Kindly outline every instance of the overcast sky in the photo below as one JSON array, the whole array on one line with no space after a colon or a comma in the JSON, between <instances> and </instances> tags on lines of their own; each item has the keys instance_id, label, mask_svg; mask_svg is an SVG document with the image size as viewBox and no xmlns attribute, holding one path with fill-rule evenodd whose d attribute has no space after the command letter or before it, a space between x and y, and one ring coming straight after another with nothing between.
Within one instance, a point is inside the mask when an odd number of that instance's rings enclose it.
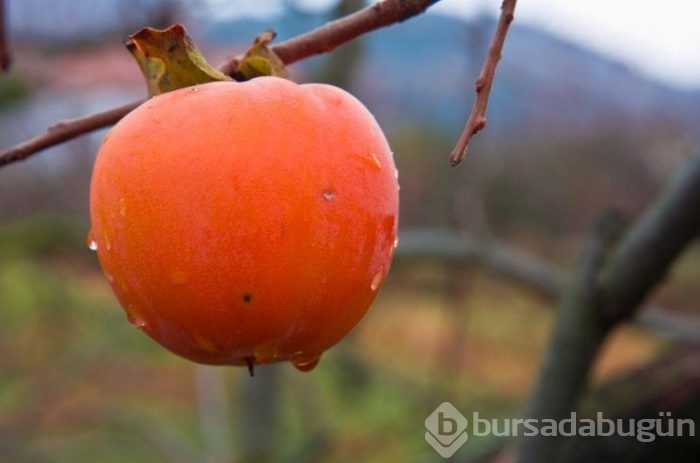
<instances>
[{"instance_id":1,"label":"overcast sky","mask_svg":"<svg viewBox=\"0 0 700 463\"><path fill-rule=\"evenodd\" d=\"M516 21L541 27L549 31L600 51L656 77L681 86L700 89L700 0L666 0L662 1L640 0L521 0L517 2ZM437 11L451 14L472 15L480 8L486 8L497 13L500 4L499 0L443 0L433 7Z\"/></svg>"},{"instance_id":2,"label":"overcast sky","mask_svg":"<svg viewBox=\"0 0 700 463\"><path fill-rule=\"evenodd\" d=\"M621 61L651 76L675 85L692 89L700 89L700 0L666 0L662 1L642 0L520 0L517 5L516 22L543 28L555 34L596 50ZM501 0L441 0L429 10L437 13L469 17L482 11L498 14ZM279 11L283 0L204 0L216 9L219 16L227 9L230 16L237 15L243 11L265 15ZM336 0L300 0L296 2L310 8L326 8Z\"/></svg>"}]
</instances>

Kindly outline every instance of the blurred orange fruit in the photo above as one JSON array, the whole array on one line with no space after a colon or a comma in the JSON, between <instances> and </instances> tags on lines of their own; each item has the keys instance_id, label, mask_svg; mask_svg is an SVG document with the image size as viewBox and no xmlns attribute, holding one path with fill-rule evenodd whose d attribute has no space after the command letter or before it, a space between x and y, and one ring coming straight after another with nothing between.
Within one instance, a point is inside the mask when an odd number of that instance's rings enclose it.
<instances>
[{"instance_id":1,"label":"blurred orange fruit","mask_svg":"<svg viewBox=\"0 0 700 463\"><path fill-rule=\"evenodd\" d=\"M314 367L322 353L343 338L359 321L375 297L387 273L396 240L398 208L398 187L392 153L375 119L359 101L339 88L317 84L299 85L277 77L262 77L244 83L216 82L177 90L152 98L120 121L109 133L99 151L92 176L90 204L91 223L90 246L97 251L99 261L130 321L172 352L197 362L209 364L255 365L288 360L303 371Z\"/></svg>"}]
</instances>

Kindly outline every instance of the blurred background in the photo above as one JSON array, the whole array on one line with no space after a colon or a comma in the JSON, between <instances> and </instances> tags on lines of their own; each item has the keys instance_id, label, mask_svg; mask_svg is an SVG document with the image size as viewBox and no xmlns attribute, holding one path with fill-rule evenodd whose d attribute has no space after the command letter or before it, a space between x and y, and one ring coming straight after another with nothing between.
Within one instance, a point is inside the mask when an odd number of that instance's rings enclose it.
<instances>
[{"instance_id":1,"label":"blurred background","mask_svg":"<svg viewBox=\"0 0 700 463\"><path fill-rule=\"evenodd\" d=\"M481 67L494 28L500 1L443 1L429 13L367 35L324 56L315 57L289 67L294 81L327 81L351 91L371 109L390 140L401 176L401 241L390 276L370 312L346 340L325 355L314 372L303 374L286 364L260 368L252 380L243 369L199 367L165 351L129 324L85 242L88 226L88 187L94 156L105 131L82 137L0 170L0 462L82 462L412 462L437 461L440 457L424 442L424 419L441 403L448 400L462 412L494 417L518 418L535 381L555 311L559 286L567 281L590 230L603 212L613 207L630 218L638 217L700 145L700 66L682 51L700 47L698 34L683 36L683 22L699 13L659 4L634 24L595 21L597 16L541 1L520 2L492 93L488 128L474 140L466 163L453 170L447 160L473 102L472 84ZM122 44L125 36L147 25L160 27L181 21L212 64L244 51L258 33L272 26L282 41L364 6L364 1L120 0L6 0L13 68L0 77L0 147L4 149L37 134L57 120L84 115L146 96L140 71ZM609 391L642 399L646 391L629 389L642 370L669 363L691 348L688 335L630 323L612 335L594 369L592 400L598 410L620 404ZM700 317L700 247L688 250L651 302L670 318ZM460 461L483 461L503 446L501 437L474 437L456 454ZM430 251L454 244L472 249L473 258L458 260ZM479 256L479 249L497 250L507 263L500 267ZM507 266L516 260L535 272L533 277L515 275ZM673 374L699 379L697 363L686 364ZM605 13L607 2L590 2Z\"/></svg>"}]
</instances>

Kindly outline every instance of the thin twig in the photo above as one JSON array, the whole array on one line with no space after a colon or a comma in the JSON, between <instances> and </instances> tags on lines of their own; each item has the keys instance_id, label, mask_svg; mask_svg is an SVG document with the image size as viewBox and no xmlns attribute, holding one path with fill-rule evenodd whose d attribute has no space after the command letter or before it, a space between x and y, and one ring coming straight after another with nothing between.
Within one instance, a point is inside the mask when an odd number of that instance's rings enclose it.
<instances>
[{"instance_id":1,"label":"thin twig","mask_svg":"<svg viewBox=\"0 0 700 463\"><path fill-rule=\"evenodd\" d=\"M313 30L282 42L271 47L277 56L287 65L318 54L326 53L347 42L351 41L368 32L400 22L422 13L430 6L440 0L384 0L361 10L325 24ZM238 58L234 58L223 64L220 68L225 74L230 75L237 68Z\"/></svg>"},{"instance_id":2,"label":"thin twig","mask_svg":"<svg viewBox=\"0 0 700 463\"><path fill-rule=\"evenodd\" d=\"M272 48L286 65L309 57L313 55L327 52L346 42L354 39L363 34L379 28L403 21L424 11L439 0L385 0L340 19L331 22L309 32L277 44ZM100 113L61 122L51 127L43 134L0 153L0 167L24 159L44 149L104 127L113 125L143 101L138 101ZM230 73L235 67L238 59L233 59L222 65L220 69L225 73Z\"/></svg>"},{"instance_id":3,"label":"thin twig","mask_svg":"<svg viewBox=\"0 0 700 463\"><path fill-rule=\"evenodd\" d=\"M10 69L9 68L11 63L11 55L10 55L7 37L6 12L6 7L5 0L0 0L0 69L4 72Z\"/></svg>"},{"instance_id":4,"label":"thin twig","mask_svg":"<svg viewBox=\"0 0 700 463\"><path fill-rule=\"evenodd\" d=\"M82 135L114 124L144 101L137 101L88 116L58 122L51 126L42 134L8 149L0 154L0 167L26 158L42 150Z\"/></svg>"},{"instance_id":5,"label":"thin twig","mask_svg":"<svg viewBox=\"0 0 700 463\"><path fill-rule=\"evenodd\" d=\"M328 23L316 29L273 46L275 53L287 64L301 60L317 54L325 53L368 32L404 21L423 12L439 0L384 0L357 12Z\"/></svg>"},{"instance_id":6,"label":"thin twig","mask_svg":"<svg viewBox=\"0 0 700 463\"><path fill-rule=\"evenodd\" d=\"M500 59L509 27L514 18L514 12L517 0L503 0L500 18L488 54L478 78L475 83L476 98L465 127L450 158L451 166L457 166L464 159L468 145L473 136L485 128L487 121L486 116L490 92L493 82L497 65Z\"/></svg>"}]
</instances>

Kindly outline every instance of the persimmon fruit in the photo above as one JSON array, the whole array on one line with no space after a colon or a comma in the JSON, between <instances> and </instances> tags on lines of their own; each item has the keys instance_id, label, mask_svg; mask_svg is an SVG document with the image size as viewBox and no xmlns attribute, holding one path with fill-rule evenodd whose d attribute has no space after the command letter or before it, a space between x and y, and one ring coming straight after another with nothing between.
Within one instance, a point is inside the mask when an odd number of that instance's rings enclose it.
<instances>
[{"instance_id":1,"label":"persimmon fruit","mask_svg":"<svg viewBox=\"0 0 700 463\"><path fill-rule=\"evenodd\" d=\"M398 187L396 170L388 143L372 115L357 99L339 88L321 84L299 84L276 77L262 77L246 82L215 82L180 89L151 98L120 121L105 138L96 158L90 189L90 244L129 320L173 353L204 364L254 365L288 360L303 371L314 367L322 353L334 345L356 325L371 304L387 274L396 241L398 210Z\"/></svg>"}]
</instances>

